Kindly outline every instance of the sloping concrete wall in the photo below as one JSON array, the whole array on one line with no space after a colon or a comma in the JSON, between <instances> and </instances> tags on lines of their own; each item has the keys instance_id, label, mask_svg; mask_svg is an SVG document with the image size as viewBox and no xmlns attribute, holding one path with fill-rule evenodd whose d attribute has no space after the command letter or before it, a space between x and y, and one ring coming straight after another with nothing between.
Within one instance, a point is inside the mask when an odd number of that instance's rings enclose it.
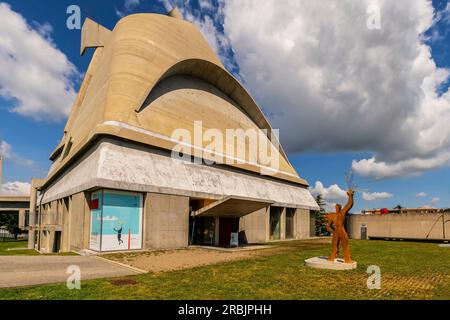
<instances>
[{"instance_id":1,"label":"sloping concrete wall","mask_svg":"<svg viewBox=\"0 0 450 320\"><path fill-rule=\"evenodd\" d=\"M349 215L347 218L347 228L350 238L357 239L361 239L361 226L366 224L367 228L368 237L402 238L425 239L429 233L429 239L443 239L443 234L442 219L440 214L390 214L388 215ZM449 221L445 225L445 230L446 238L450 239L450 213L444 215L444 221Z\"/></svg>"}]
</instances>

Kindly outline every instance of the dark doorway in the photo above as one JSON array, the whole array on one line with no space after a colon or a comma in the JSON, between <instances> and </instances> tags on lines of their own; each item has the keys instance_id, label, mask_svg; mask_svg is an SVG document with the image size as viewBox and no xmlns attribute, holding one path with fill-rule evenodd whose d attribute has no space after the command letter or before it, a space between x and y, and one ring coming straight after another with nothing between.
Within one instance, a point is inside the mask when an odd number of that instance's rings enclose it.
<instances>
[{"instance_id":1,"label":"dark doorway","mask_svg":"<svg viewBox=\"0 0 450 320\"><path fill-rule=\"evenodd\" d=\"M210 217L194 217L196 218L191 218L190 227L191 245L197 245L214 246L215 223L215 219Z\"/></svg>"},{"instance_id":2,"label":"dark doorway","mask_svg":"<svg viewBox=\"0 0 450 320\"><path fill-rule=\"evenodd\" d=\"M294 233L295 227L294 229L295 223L295 215L296 209L288 208L286 211L286 239L294 239Z\"/></svg>"},{"instance_id":3,"label":"dark doorway","mask_svg":"<svg viewBox=\"0 0 450 320\"><path fill-rule=\"evenodd\" d=\"M55 231L54 243L53 248L53 252L55 253L59 253L61 246L61 231Z\"/></svg>"},{"instance_id":4,"label":"dark doorway","mask_svg":"<svg viewBox=\"0 0 450 320\"><path fill-rule=\"evenodd\" d=\"M239 219L237 218L220 218L219 225L219 245L225 247L229 247L230 245L231 237L231 233L237 233L239 229Z\"/></svg>"}]
</instances>

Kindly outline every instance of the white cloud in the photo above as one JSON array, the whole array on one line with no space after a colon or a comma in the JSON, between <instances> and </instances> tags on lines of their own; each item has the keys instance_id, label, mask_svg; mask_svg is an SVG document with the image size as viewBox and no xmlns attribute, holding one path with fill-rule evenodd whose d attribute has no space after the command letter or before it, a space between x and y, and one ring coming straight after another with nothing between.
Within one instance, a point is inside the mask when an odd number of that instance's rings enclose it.
<instances>
[{"instance_id":1,"label":"white cloud","mask_svg":"<svg viewBox=\"0 0 450 320\"><path fill-rule=\"evenodd\" d=\"M369 201L377 201L389 199L393 197L394 196L390 193L384 192L372 192L374 193L367 192L363 192L362 196L364 200Z\"/></svg>"},{"instance_id":2,"label":"white cloud","mask_svg":"<svg viewBox=\"0 0 450 320\"><path fill-rule=\"evenodd\" d=\"M421 192L417 194L416 197L419 198L423 198L428 196L428 194L424 192Z\"/></svg>"},{"instance_id":3,"label":"white cloud","mask_svg":"<svg viewBox=\"0 0 450 320\"><path fill-rule=\"evenodd\" d=\"M317 181L315 184L314 188L309 189L314 196L320 195L318 194L322 195L323 199L327 201L345 200L347 199L347 195L346 191L342 190L337 184L332 185L328 187L324 187L323 183L321 181Z\"/></svg>"},{"instance_id":4,"label":"white cloud","mask_svg":"<svg viewBox=\"0 0 450 320\"><path fill-rule=\"evenodd\" d=\"M9 145L6 141L0 140L0 156L4 158L10 158L12 154L12 149L11 145Z\"/></svg>"},{"instance_id":5,"label":"white cloud","mask_svg":"<svg viewBox=\"0 0 450 320\"><path fill-rule=\"evenodd\" d=\"M225 33L249 88L271 119L272 125L281 129L282 140L289 152L316 151L330 152L335 151L373 152L373 158L354 160L352 169L358 174L368 178L381 179L418 174L450 164L450 90L438 96L436 89L449 78L450 71L437 67L431 55L431 48L424 43L422 34L433 25L434 10L431 1L421 0L379 1L382 14L382 30L369 30L366 26L368 16L366 11L372 0L328 2L323 1L287 0L281 3L275 0L226 0L219 9L218 15L223 17ZM221 39L210 30L209 35Z\"/></svg>"},{"instance_id":6,"label":"white cloud","mask_svg":"<svg viewBox=\"0 0 450 320\"><path fill-rule=\"evenodd\" d=\"M158 0L165 8L169 13L173 8L173 7L170 2L169 0Z\"/></svg>"},{"instance_id":7,"label":"white cloud","mask_svg":"<svg viewBox=\"0 0 450 320\"><path fill-rule=\"evenodd\" d=\"M10 182L6 183L1 186L0 194L5 195L14 195L18 196L23 195L30 195L31 184L24 182L14 181L16 182Z\"/></svg>"},{"instance_id":8,"label":"white cloud","mask_svg":"<svg viewBox=\"0 0 450 320\"><path fill-rule=\"evenodd\" d=\"M214 7L211 0L199 0L198 2L201 9L206 10L213 10L214 8Z\"/></svg>"},{"instance_id":9,"label":"white cloud","mask_svg":"<svg viewBox=\"0 0 450 320\"><path fill-rule=\"evenodd\" d=\"M431 201L431 206L433 207L437 207L439 202L440 202L440 198L438 197L434 197Z\"/></svg>"},{"instance_id":10,"label":"white cloud","mask_svg":"<svg viewBox=\"0 0 450 320\"><path fill-rule=\"evenodd\" d=\"M40 25L34 30L19 13L12 11L11 6L5 3L0 3L0 18L1 22L0 35L0 96L12 102L11 111L39 120L57 121L65 118L69 113L76 96L72 78L78 76L78 72L75 67L60 50L58 50L49 36L52 27L48 24Z\"/></svg>"},{"instance_id":11,"label":"white cloud","mask_svg":"<svg viewBox=\"0 0 450 320\"><path fill-rule=\"evenodd\" d=\"M326 204L325 209L328 212L335 212L335 205L338 203L345 203L348 199L347 193L336 184L325 187L321 181L316 181L314 188L310 188L310 191L315 198L319 193Z\"/></svg>"},{"instance_id":12,"label":"white cloud","mask_svg":"<svg viewBox=\"0 0 450 320\"><path fill-rule=\"evenodd\" d=\"M376 158L366 159L358 161L354 160L352 164L352 169L357 173L363 176L376 180L398 177L399 176L412 176L417 175L425 171L444 166L448 164L450 160L450 152L446 152L442 153L438 152L434 157L424 159L418 158L408 159L392 163L387 163L383 161L377 161Z\"/></svg>"},{"instance_id":13,"label":"white cloud","mask_svg":"<svg viewBox=\"0 0 450 320\"><path fill-rule=\"evenodd\" d=\"M4 159L10 160L16 164L18 165L32 167L30 166L34 166L34 162L32 160L26 159L16 154L13 150L11 145L5 141L0 139L0 156Z\"/></svg>"},{"instance_id":14,"label":"white cloud","mask_svg":"<svg viewBox=\"0 0 450 320\"><path fill-rule=\"evenodd\" d=\"M123 5L123 9L122 10L116 9L116 14L121 18L125 16L135 9L135 8L139 6L141 2L141 0L125 0Z\"/></svg>"},{"instance_id":15,"label":"white cloud","mask_svg":"<svg viewBox=\"0 0 450 320\"><path fill-rule=\"evenodd\" d=\"M125 8L130 9L139 5L140 4L140 0L125 0L124 5Z\"/></svg>"}]
</instances>

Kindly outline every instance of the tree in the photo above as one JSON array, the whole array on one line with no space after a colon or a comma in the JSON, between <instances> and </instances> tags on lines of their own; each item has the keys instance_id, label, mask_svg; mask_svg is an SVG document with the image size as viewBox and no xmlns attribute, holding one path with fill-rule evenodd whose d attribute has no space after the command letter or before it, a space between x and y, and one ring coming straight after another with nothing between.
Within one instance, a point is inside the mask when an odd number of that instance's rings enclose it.
<instances>
[{"instance_id":1,"label":"tree","mask_svg":"<svg viewBox=\"0 0 450 320\"><path fill-rule=\"evenodd\" d=\"M11 234L14 234L15 239L17 240L17 236L21 231L18 227L18 214L4 213L0 215L0 227L5 227L7 231Z\"/></svg>"},{"instance_id":2,"label":"tree","mask_svg":"<svg viewBox=\"0 0 450 320\"><path fill-rule=\"evenodd\" d=\"M400 204L395 207L394 208L395 210L399 210L401 212L402 209L404 209L404 206L403 208Z\"/></svg>"},{"instance_id":3,"label":"tree","mask_svg":"<svg viewBox=\"0 0 450 320\"><path fill-rule=\"evenodd\" d=\"M326 213L325 209L326 203L323 198L324 197L321 194L317 195L315 200L320 208L320 210L316 211L315 214L315 234L318 236L322 235L326 233L326 219L325 217Z\"/></svg>"}]
</instances>

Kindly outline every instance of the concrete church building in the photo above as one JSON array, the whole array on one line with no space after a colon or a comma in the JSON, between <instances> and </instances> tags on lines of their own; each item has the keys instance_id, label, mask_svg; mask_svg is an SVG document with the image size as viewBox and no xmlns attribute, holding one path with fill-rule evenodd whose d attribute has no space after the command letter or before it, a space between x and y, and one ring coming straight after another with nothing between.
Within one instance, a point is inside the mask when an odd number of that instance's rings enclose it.
<instances>
[{"instance_id":1,"label":"concrete church building","mask_svg":"<svg viewBox=\"0 0 450 320\"><path fill-rule=\"evenodd\" d=\"M198 153L207 150L208 143L196 140L189 145L173 137L173 133L181 129L195 136L195 123L200 121L204 129L215 128L224 133L229 129L262 131L266 143L273 147L278 144L269 123L255 102L239 82L228 72L195 25L182 19L179 10L175 9L167 15L153 14L134 14L121 19L112 31L87 18L82 30L81 55L90 47L95 51L66 125L62 139L50 157L53 163L46 180L31 191L33 200L37 189L41 195L35 203L40 212L38 220L33 222L29 230L41 252L89 250L99 252L150 249L183 248L192 245L231 246L238 239L240 244L310 238L310 211L318 208L308 189L308 183L298 176L281 147L271 148L271 155L279 156L278 168L270 168L258 159L254 161L248 156L255 146L244 139L236 148L219 156L238 160L234 162L208 164L196 161ZM183 159L174 158L171 151L183 143ZM262 170L273 170L273 175L261 174ZM220 153L208 152L211 157Z\"/></svg>"}]
</instances>

